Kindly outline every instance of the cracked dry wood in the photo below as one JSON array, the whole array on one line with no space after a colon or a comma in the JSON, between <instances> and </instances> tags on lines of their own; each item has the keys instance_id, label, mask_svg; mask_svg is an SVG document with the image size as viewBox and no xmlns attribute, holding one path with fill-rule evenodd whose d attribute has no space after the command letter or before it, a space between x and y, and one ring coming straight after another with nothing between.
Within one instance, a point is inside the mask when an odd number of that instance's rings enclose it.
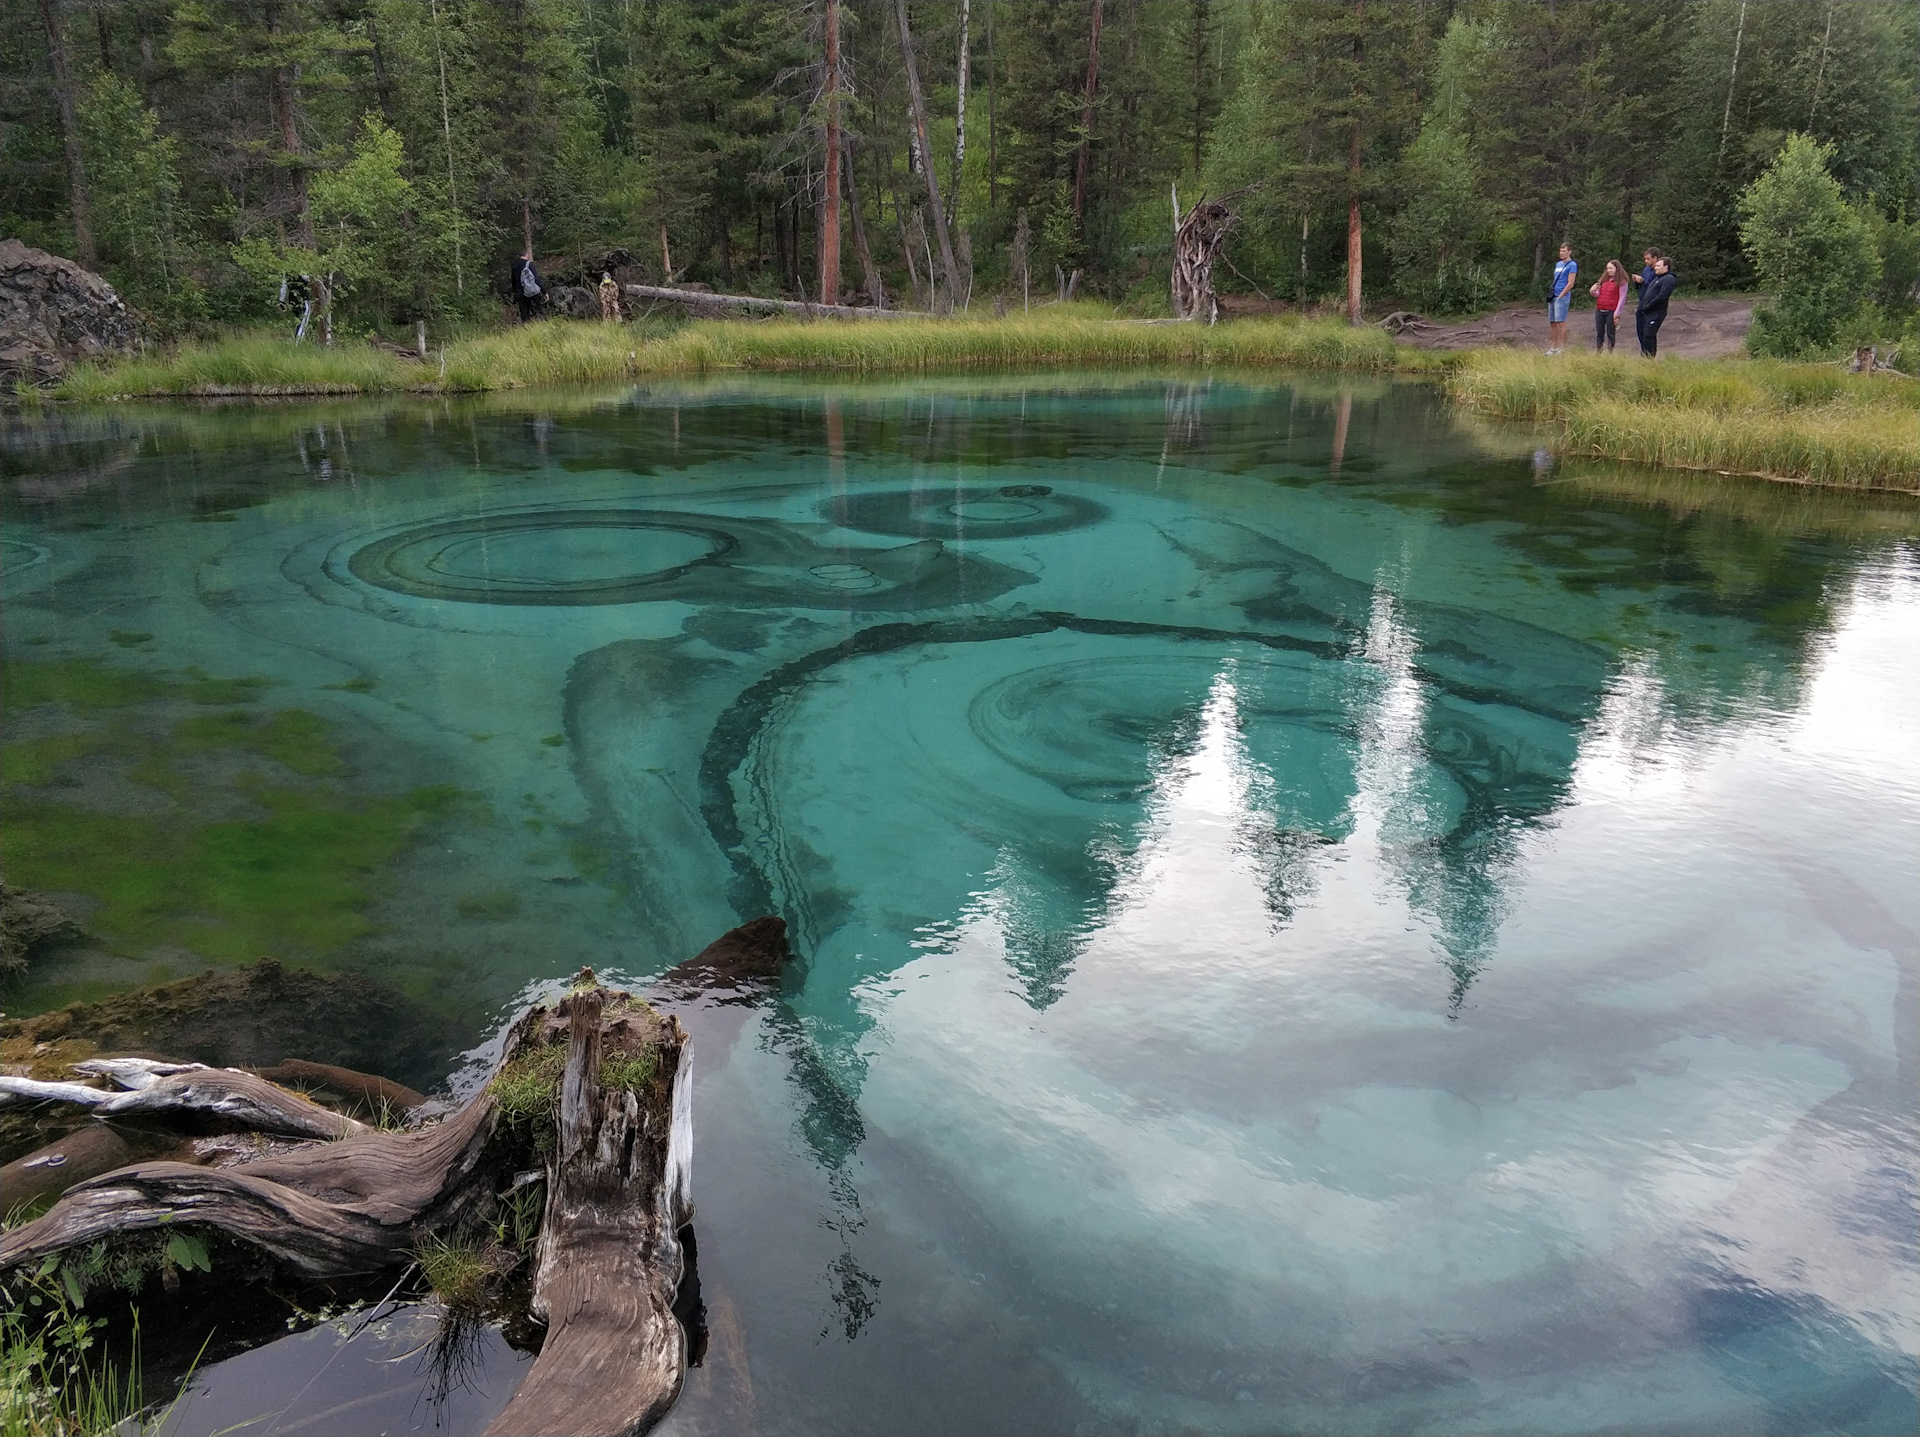
<instances>
[{"instance_id":1,"label":"cracked dry wood","mask_svg":"<svg viewBox=\"0 0 1920 1437\"><path fill-rule=\"evenodd\" d=\"M687 1339L672 1309L684 1263L679 1231L691 1218L691 1044L678 1018L586 980L552 1007L532 1007L510 1027L502 1047L502 1068L524 1052L565 1040L567 1052L531 1305L549 1327L534 1367L490 1433L636 1437L669 1411L684 1379ZM310 1109L352 1135L308 1144L278 1156L216 1168L169 1160L133 1163L73 1185L43 1217L0 1234L0 1270L38 1263L49 1255L111 1237L180 1223L215 1229L320 1279L361 1274L410 1263L422 1240L483 1218L523 1164L528 1135L502 1124L490 1086L439 1124L410 1132L372 1131L242 1072L140 1060L95 1060L94 1072L140 1087L117 1095L87 1088L81 1101L102 1106L139 1098L160 1119L202 1117L220 1095ZM749 1002L775 980L788 953L783 922L762 918L732 931L668 974L659 991L682 1000L714 988L719 1002ZM603 1087L603 1060L616 1070L653 1052L651 1076ZM253 1109L227 1101L228 1120ZM336 1088L355 1074L328 1073Z\"/></svg>"},{"instance_id":2,"label":"cracked dry wood","mask_svg":"<svg viewBox=\"0 0 1920 1437\"><path fill-rule=\"evenodd\" d=\"M691 1138L689 1040L675 1017L652 1018L653 1032L638 1035L657 1049L670 1098L664 1113L625 1089L600 1086L603 1042L621 1040L621 1021L603 1022L603 993L591 989L562 1000L569 1017L569 1050L562 1088L558 1146L550 1171L532 1308L549 1322L548 1335L532 1371L488 1433L492 1437L626 1437L646 1431L672 1407L685 1373L687 1339L672 1310L684 1260L677 1232L691 1216L687 1185Z\"/></svg>"}]
</instances>

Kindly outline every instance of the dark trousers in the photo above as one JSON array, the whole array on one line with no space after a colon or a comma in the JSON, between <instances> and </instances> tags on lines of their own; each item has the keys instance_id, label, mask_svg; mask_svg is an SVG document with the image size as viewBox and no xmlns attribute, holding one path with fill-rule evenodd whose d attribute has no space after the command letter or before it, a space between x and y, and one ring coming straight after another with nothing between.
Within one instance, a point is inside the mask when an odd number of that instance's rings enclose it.
<instances>
[{"instance_id":1,"label":"dark trousers","mask_svg":"<svg viewBox=\"0 0 1920 1437\"><path fill-rule=\"evenodd\" d=\"M1658 332L1666 317L1666 311L1651 314L1637 314L1636 319L1639 335L1641 351L1646 357L1657 357Z\"/></svg>"},{"instance_id":2,"label":"dark trousers","mask_svg":"<svg viewBox=\"0 0 1920 1437\"><path fill-rule=\"evenodd\" d=\"M1616 317L1612 311L1597 309L1595 313L1596 338L1595 343L1596 353L1604 350L1611 351L1615 346L1617 330Z\"/></svg>"},{"instance_id":3,"label":"dark trousers","mask_svg":"<svg viewBox=\"0 0 1920 1437\"><path fill-rule=\"evenodd\" d=\"M533 317L537 297L525 295L524 293L516 293L520 319L522 323L530 322Z\"/></svg>"}]
</instances>

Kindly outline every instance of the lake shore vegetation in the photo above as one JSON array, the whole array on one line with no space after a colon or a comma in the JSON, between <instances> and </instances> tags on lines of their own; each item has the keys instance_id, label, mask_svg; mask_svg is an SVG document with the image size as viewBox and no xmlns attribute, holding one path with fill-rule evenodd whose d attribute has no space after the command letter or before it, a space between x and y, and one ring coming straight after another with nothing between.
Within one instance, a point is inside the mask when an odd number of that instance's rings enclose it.
<instances>
[{"instance_id":1,"label":"lake shore vegetation","mask_svg":"<svg viewBox=\"0 0 1920 1437\"><path fill-rule=\"evenodd\" d=\"M1437 378L1460 408L1489 418L1552 425L1561 452L1673 468L1857 488L1920 489L1920 383L1901 375L1852 376L1837 365L1763 360L1643 360L1628 356L1538 355L1505 347L1441 354L1396 343L1381 330L1308 319L1243 320L1211 326L1103 318L1103 307L1085 304L1031 315L854 323L784 319L607 324L564 320L472 334L430 352L426 362L357 340L321 348L257 330L205 345L183 344L168 354L75 369L54 393L63 400L96 401L143 397L314 396L411 392L470 393L729 373L888 374L1194 368L1288 369Z\"/></svg>"}]
</instances>

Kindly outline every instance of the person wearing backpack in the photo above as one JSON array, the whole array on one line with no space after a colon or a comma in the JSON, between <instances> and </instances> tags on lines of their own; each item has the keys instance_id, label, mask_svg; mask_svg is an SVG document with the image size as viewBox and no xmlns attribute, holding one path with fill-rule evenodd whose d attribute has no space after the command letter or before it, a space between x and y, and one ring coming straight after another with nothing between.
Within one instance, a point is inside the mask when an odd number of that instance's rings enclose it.
<instances>
[{"instance_id":1,"label":"person wearing backpack","mask_svg":"<svg viewBox=\"0 0 1920 1437\"><path fill-rule=\"evenodd\" d=\"M512 287L522 323L530 322L534 315L535 306L543 296L543 288L529 247L514 263L511 272Z\"/></svg>"}]
</instances>

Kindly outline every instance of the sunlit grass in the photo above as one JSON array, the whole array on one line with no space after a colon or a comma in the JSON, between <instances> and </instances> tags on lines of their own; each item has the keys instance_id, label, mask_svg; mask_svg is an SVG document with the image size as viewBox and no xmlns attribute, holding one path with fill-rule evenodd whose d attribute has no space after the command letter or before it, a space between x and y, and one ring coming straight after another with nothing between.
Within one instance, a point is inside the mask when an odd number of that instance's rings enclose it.
<instances>
[{"instance_id":1,"label":"sunlit grass","mask_svg":"<svg viewBox=\"0 0 1920 1437\"><path fill-rule=\"evenodd\" d=\"M360 341L343 341L331 347L311 342L295 344L278 331L255 331L204 345L184 345L166 354L75 368L55 390L59 398L91 400L138 396L186 396L366 393L413 387L437 372Z\"/></svg>"},{"instance_id":2,"label":"sunlit grass","mask_svg":"<svg viewBox=\"0 0 1920 1437\"><path fill-rule=\"evenodd\" d=\"M1847 487L1920 489L1920 384L1900 378L1858 376L1836 366L1743 360L1721 361L1645 360L1614 356L1543 356L1490 348L1461 356L1447 373L1446 388L1455 401L1475 412L1503 418L1557 423L1565 452L1686 469L1742 474Z\"/></svg>"},{"instance_id":3,"label":"sunlit grass","mask_svg":"<svg viewBox=\"0 0 1920 1437\"><path fill-rule=\"evenodd\" d=\"M732 371L831 371L854 372L1131 368L1165 365L1292 366L1383 373L1420 362L1381 333L1326 321L1248 321L1215 327L1098 318L1098 308L1079 305L1001 318L907 318L863 321L707 320L678 326L551 321L480 334L447 345L444 381L438 363L417 364L358 341L295 345L279 333L256 332L201 346L183 346L167 355L78 368L54 391L59 398L85 400L164 395L379 393L404 389L474 391L597 383Z\"/></svg>"},{"instance_id":4,"label":"sunlit grass","mask_svg":"<svg viewBox=\"0 0 1920 1437\"><path fill-rule=\"evenodd\" d=\"M1094 319L1051 313L993 319L913 319L850 321L705 321L666 334L644 336L628 326L548 323L483 336L449 347L447 383L460 389L489 389L732 371L838 370L865 374L902 371L1133 368L1166 365L1297 366L1367 372L1389 372L1407 358L1383 333L1328 322L1260 321L1214 327Z\"/></svg>"}]
</instances>

